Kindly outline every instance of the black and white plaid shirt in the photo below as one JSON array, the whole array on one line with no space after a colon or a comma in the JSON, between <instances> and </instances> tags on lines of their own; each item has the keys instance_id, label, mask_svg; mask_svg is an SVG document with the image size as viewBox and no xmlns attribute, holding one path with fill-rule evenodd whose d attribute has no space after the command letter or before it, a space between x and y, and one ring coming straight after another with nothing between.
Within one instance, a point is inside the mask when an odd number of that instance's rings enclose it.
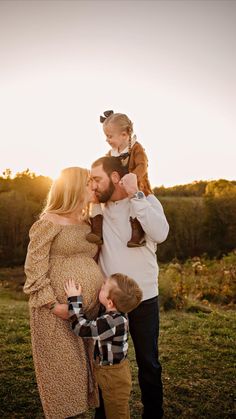
<instances>
[{"instance_id":1,"label":"black and white plaid shirt","mask_svg":"<svg viewBox=\"0 0 236 419\"><path fill-rule=\"evenodd\" d=\"M94 339L95 346L94 355L95 360L98 360L100 365L108 365L117 364L126 358L128 347L128 320L126 315L117 311L112 311L106 312L95 320L87 320L84 316L82 305L82 296L68 297L70 317L72 321L72 329L76 335L85 338L90 338Z\"/></svg>"}]
</instances>

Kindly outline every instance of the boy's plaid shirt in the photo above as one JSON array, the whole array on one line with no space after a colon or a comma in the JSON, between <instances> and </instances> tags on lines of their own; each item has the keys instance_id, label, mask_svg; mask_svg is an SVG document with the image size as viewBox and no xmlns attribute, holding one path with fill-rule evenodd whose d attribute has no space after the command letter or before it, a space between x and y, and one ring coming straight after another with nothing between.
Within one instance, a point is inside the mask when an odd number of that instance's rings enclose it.
<instances>
[{"instance_id":1,"label":"boy's plaid shirt","mask_svg":"<svg viewBox=\"0 0 236 419\"><path fill-rule=\"evenodd\" d=\"M106 312L95 320L89 321L84 316L82 305L82 296L68 297L70 319L72 320L72 329L76 335L85 338L90 338L94 339L95 346L94 355L95 359L99 358L99 365L108 365L117 364L126 358L128 347L128 320L126 314L115 311Z\"/></svg>"}]
</instances>

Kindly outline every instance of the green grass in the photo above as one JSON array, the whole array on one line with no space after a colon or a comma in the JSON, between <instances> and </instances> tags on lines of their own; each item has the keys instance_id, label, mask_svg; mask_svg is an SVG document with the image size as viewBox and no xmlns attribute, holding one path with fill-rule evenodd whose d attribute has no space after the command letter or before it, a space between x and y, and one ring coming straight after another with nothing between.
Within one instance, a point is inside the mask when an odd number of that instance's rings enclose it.
<instances>
[{"instance_id":1,"label":"green grass","mask_svg":"<svg viewBox=\"0 0 236 419\"><path fill-rule=\"evenodd\" d=\"M200 418L227 419L235 417L236 413L235 396L236 381L235 376L235 366L236 352L235 348L236 336L236 312L230 309L226 310L216 308L207 314L202 312L194 313L188 313L184 311L175 311L161 312L160 355L163 371L165 418L195 419ZM21 280L19 271L18 286L15 279L11 285L9 274L14 272L5 272L5 277L0 270L0 278L3 285L0 289L0 331L1 351L0 368L1 372L0 381L0 418L43 418L43 414L35 380L31 351L28 310L27 302L20 289ZM133 348L130 343L129 356L131 363L133 377L133 388L131 400L131 419L141 418L141 409L140 396L137 378L137 370ZM93 412L89 412L86 417L93 418Z\"/></svg>"}]
</instances>

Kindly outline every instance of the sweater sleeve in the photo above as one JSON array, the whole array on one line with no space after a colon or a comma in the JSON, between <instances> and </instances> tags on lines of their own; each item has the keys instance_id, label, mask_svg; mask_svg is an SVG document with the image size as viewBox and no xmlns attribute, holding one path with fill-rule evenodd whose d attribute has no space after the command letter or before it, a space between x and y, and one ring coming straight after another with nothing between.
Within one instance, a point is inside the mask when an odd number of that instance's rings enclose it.
<instances>
[{"instance_id":1,"label":"sweater sleeve","mask_svg":"<svg viewBox=\"0 0 236 419\"><path fill-rule=\"evenodd\" d=\"M168 235L169 230L169 226L166 218L161 204L155 196L150 194L146 198L142 199L130 199L131 209L132 207L132 213L137 217L143 228L145 232L153 241L157 243L161 243L165 241Z\"/></svg>"},{"instance_id":2,"label":"sweater sleeve","mask_svg":"<svg viewBox=\"0 0 236 419\"><path fill-rule=\"evenodd\" d=\"M148 171L148 161L147 156L141 144L137 143L138 144L134 145L133 154L133 159L135 166L135 167L132 171L133 174L134 172L137 176L138 181L141 181Z\"/></svg>"},{"instance_id":3,"label":"sweater sleeve","mask_svg":"<svg viewBox=\"0 0 236 419\"><path fill-rule=\"evenodd\" d=\"M55 224L50 221L42 219L35 222L31 228L29 234L30 239L25 264L26 281L23 289L25 293L29 295L29 305L32 307L40 307L51 302L56 302L56 297L50 282L50 278L48 274L49 268L49 260L51 245L56 236L61 230L61 225Z\"/></svg>"}]
</instances>

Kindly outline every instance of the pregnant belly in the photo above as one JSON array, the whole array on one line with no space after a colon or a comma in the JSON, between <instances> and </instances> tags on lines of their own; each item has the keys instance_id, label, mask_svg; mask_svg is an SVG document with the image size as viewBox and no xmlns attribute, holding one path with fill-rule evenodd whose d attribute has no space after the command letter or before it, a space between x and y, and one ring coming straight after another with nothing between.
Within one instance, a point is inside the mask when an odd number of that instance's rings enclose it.
<instances>
[{"instance_id":1,"label":"pregnant belly","mask_svg":"<svg viewBox=\"0 0 236 419\"><path fill-rule=\"evenodd\" d=\"M51 283L56 295L58 302L63 303L67 303L67 298L64 289L65 282L69 279L73 279L78 287L79 283L82 288L84 310L89 311L98 303L98 294L103 281L103 277L99 267L91 257L76 257L64 258L60 257L51 259L50 275Z\"/></svg>"}]
</instances>

